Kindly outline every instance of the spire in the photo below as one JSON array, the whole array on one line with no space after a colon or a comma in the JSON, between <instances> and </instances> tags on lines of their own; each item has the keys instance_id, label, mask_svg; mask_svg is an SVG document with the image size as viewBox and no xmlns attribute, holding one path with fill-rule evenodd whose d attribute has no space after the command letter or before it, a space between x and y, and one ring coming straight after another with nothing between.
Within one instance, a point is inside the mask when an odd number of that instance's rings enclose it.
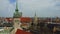
<instances>
[{"instance_id":1,"label":"spire","mask_svg":"<svg viewBox=\"0 0 60 34\"><path fill-rule=\"evenodd\" d=\"M35 11L35 15L36 17L36 13Z\"/></svg>"},{"instance_id":2,"label":"spire","mask_svg":"<svg viewBox=\"0 0 60 34\"><path fill-rule=\"evenodd\" d=\"M35 11L34 22L35 24L37 21L37 16Z\"/></svg>"},{"instance_id":3,"label":"spire","mask_svg":"<svg viewBox=\"0 0 60 34\"><path fill-rule=\"evenodd\" d=\"M16 7L15 11L18 12L18 0L16 0Z\"/></svg>"},{"instance_id":4,"label":"spire","mask_svg":"<svg viewBox=\"0 0 60 34\"><path fill-rule=\"evenodd\" d=\"M18 0L16 0L16 7L15 11L13 15L14 18L20 18L22 16L22 12L19 12L18 7Z\"/></svg>"},{"instance_id":5,"label":"spire","mask_svg":"<svg viewBox=\"0 0 60 34\"><path fill-rule=\"evenodd\" d=\"M37 16L35 11L34 22L34 30L37 30L37 23L38 25L37 21L37 19L38 21Z\"/></svg>"},{"instance_id":6,"label":"spire","mask_svg":"<svg viewBox=\"0 0 60 34\"><path fill-rule=\"evenodd\" d=\"M34 16L34 21L36 19L37 15L36 14L36 10Z\"/></svg>"}]
</instances>

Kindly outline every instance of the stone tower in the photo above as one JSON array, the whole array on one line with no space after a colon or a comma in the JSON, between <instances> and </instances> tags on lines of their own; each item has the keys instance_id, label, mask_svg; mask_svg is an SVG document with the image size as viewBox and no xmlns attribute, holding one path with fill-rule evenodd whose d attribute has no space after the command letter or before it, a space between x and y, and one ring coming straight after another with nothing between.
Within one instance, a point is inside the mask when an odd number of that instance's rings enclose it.
<instances>
[{"instance_id":1,"label":"stone tower","mask_svg":"<svg viewBox=\"0 0 60 34\"><path fill-rule=\"evenodd\" d=\"M34 24L37 24L37 21L38 19L35 11L34 22Z\"/></svg>"},{"instance_id":2,"label":"stone tower","mask_svg":"<svg viewBox=\"0 0 60 34\"><path fill-rule=\"evenodd\" d=\"M21 29L20 26L21 22L20 24L20 17L22 17L22 12L19 12L18 7L18 0L16 0L16 7L15 11L13 15L14 21L13 19L14 25L13 24L14 28L12 32L11 33L11 34L15 34L17 30L17 29Z\"/></svg>"},{"instance_id":3,"label":"stone tower","mask_svg":"<svg viewBox=\"0 0 60 34\"><path fill-rule=\"evenodd\" d=\"M38 19L35 11L34 22L34 30L38 29L37 28L38 21L37 23L37 21Z\"/></svg>"}]
</instances>

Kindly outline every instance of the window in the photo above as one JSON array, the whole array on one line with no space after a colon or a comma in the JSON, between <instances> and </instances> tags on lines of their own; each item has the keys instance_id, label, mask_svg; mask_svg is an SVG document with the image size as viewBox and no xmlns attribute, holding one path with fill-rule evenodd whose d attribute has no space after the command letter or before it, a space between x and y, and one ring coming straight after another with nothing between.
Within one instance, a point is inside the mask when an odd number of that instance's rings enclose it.
<instances>
[{"instance_id":1,"label":"window","mask_svg":"<svg viewBox=\"0 0 60 34\"><path fill-rule=\"evenodd\" d=\"M15 22L21 22L19 20L15 20Z\"/></svg>"}]
</instances>

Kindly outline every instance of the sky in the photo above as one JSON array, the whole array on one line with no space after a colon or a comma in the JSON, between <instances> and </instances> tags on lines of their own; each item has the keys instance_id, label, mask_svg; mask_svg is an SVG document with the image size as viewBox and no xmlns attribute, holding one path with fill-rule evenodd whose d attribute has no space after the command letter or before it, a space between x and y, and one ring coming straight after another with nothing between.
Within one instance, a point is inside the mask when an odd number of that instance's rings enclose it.
<instances>
[{"instance_id":1,"label":"sky","mask_svg":"<svg viewBox=\"0 0 60 34\"><path fill-rule=\"evenodd\" d=\"M18 6L19 12L22 12L22 16L27 17L34 17L35 11L37 15L37 17L60 17L60 0L18 0ZM0 17L13 17L13 14L15 11L16 0L0 0Z\"/></svg>"}]
</instances>

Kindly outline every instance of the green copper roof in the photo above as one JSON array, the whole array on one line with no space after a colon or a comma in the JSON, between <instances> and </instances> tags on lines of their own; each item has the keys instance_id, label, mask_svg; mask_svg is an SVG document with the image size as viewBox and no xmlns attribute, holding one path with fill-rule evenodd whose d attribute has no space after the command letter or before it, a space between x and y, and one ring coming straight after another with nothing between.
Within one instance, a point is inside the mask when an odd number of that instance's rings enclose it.
<instances>
[{"instance_id":1,"label":"green copper roof","mask_svg":"<svg viewBox=\"0 0 60 34\"><path fill-rule=\"evenodd\" d=\"M13 18L18 18L22 16L22 12L19 12L18 7L18 0L16 0L16 7L15 11L13 15Z\"/></svg>"},{"instance_id":2,"label":"green copper roof","mask_svg":"<svg viewBox=\"0 0 60 34\"><path fill-rule=\"evenodd\" d=\"M18 18L22 16L22 12L15 12L13 16L14 18Z\"/></svg>"},{"instance_id":3,"label":"green copper roof","mask_svg":"<svg viewBox=\"0 0 60 34\"><path fill-rule=\"evenodd\" d=\"M18 0L16 0L16 7L15 11L19 12L18 11Z\"/></svg>"}]
</instances>

